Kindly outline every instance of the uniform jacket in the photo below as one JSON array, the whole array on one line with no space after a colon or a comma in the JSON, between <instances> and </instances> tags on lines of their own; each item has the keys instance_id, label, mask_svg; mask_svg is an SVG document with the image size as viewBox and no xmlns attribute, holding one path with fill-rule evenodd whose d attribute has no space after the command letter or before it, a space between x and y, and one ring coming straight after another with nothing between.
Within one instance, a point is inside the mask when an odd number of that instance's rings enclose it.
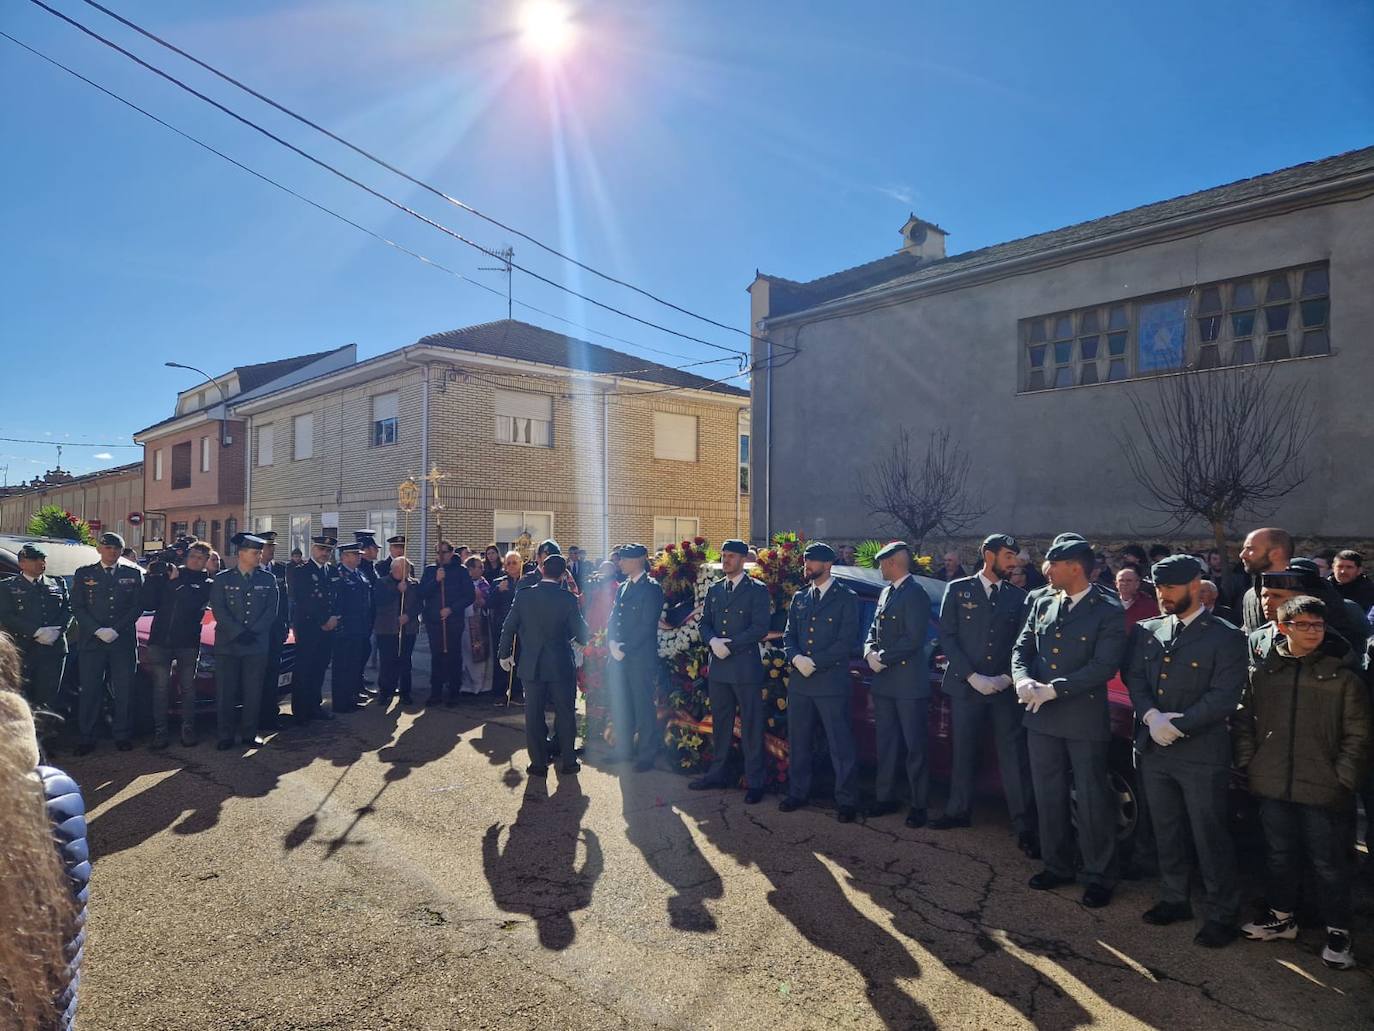
<instances>
[{"instance_id":1,"label":"uniform jacket","mask_svg":"<svg viewBox=\"0 0 1374 1031\"><path fill-rule=\"evenodd\" d=\"M790 605L784 639L784 650L788 663L797 655L806 655L816 663L816 669L809 678L797 672L789 676L789 691L811 697L848 696L851 690L849 665L858 637L858 603L853 591L834 578L818 603L812 600L813 587L808 586L796 592Z\"/></svg>"},{"instance_id":2,"label":"uniform jacket","mask_svg":"<svg viewBox=\"0 0 1374 1031\"><path fill-rule=\"evenodd\" d=\"M407 588L402 601L402 593L398 588L398 581L389 576L380 581L374 593L375 604L374 633L392 636L399 633L412 636L418 632L423 604L418 581L413 577L406 578ZM403 626L398 622L403 610L410 618Z\"/></svg>"},{"instance_id":3,"label":"uniform jacket","mask_svg":"<svg viewBox=\"0 0 1374 1031\"><path fill-rule=\"evenodd\" d=\"M423 601L423 619L426 624L437 628L441 625L440 609L448 606L452 611L447 621L450 627L461 627L467 607L474 603L476 595L475 585L470 575L460 562L455 560L445 564L445 579L442 586L437 579L438 564L429 564L423 571L419 586L419 593Z\"/></svg>"},{"instance_id":4,"label":"uniform jacket","mask_svg":"<svg viewBox=\"0 0 1374 1031\"><path fill-rule=\"evenodd\" d=\"M663 594L660 584L645 572L635 581L627 580L619 589L610 614L607 633L608 639L619 642L625 651L628 660L641 659L658 659L658 624L663 610Z\"/></svg>"},{"instance_id":5,"label":"uniform jacket","mask_svg":"<svg viewBox=\"0 0 1374 1031\"><path fill-rule=\"evenodd\" d=\"M317 630L333 616L338 614L335 604L335 596L331 583L337 569L332 563L321 566L311 560L288 570L288 588L293 626Z\"/></svg>"},{"instance_id":6,"label":"uniform jacket","mask_svg":"<svg viewBox=\"0 0 1374 1031\"><path fill-rule=\"evenodd\" d=\"M882 590L865 642L864 652L879 651L886 668L872 676L871 690L874 695L898 698L927 698L931 695L928 644L931 604L926 589L913 577L907 577L897 588L890 584Z\"/></svg>"},{"instance_id":7,"label":"uniform jacket","mask_svg":"<svg viewBox=\"0 0 1374 1031\"><path fill-rule=\"evenodd\" d=\"M554 582L541 582L537 586L517 591L501 632L497 656L503 660L515 652L517 675L526 683L541 681L569 683L577 677L571 642L587 643L588 632L576 597Z\"/></svg>"},{"instance_id":8,"label":"uniform jacket","mask_svg":"<svg viewBox=\"0 0 1374 1031\"><path fill-rule=\"evenodd\" d=\"M1186 736L1163 749L1155 745L1147 727L1141 726L1135 740L1138 751L1156 751L1170 760L1226 765L1232 760L1228 720L1235 711L1245 687L1248 669L1245 635L1238 628L1204 611L1174 637L1172 615L1140 620L1132 630L1123 674L1138 720L1151 710L1182 713L1173 725Z\"/></svg>"},{"instance_id":9,"label":"uniform jacket","mask_svg":"<svg viewBox=\"0 0 1374 1031\"><path fill-rule=\"evenodd\" d=\"M1353 647L1358 647L1367 639L1369 631L1368 624L1345 605L1345 601L1329 580L1322 580L1317 588L1309 593L1324 603L1327 610L1326 621L1329 627L1337 632ZM1244 595L1243 608L1244 630L1251 632L1264 626L1267 621L1264 615L1260 595L1260 580L1256 576L1253 587Z\"/></svg>"},{"instance_id":10,"label":"uniform jacket","mask_svg":"<svg viewBox=\"0 0 1374 1031\"><path fill-rule=\"evenodd\" d=\"M72 609L77 628L77 647L82 650L104 647L103 642L94 636L97 629L109 627L121 636L114 644L136 647L135 634L137 620L142 613L142 588L144 573L137 565L120 561L107 573L99 562L78 568L72 580Z\"/></svg>"},{"instance_id":11,"label":"uniform jacket","mask_svg":"<svg viewBox=\"0 0 1374 1031\"><path fill-rule=\"evenodd\" d=\"M1336 810L1349 809L1354 792L1362 782L1370 753L1371 717L1368 690L1357 673L1344 662L1345 657L1322 648L1297 660L1288 653L1286 641L1280 641L1252 671L1234 727L1235 763L1247 770L1250 790L1258 796Z\"/></svg>"},{"instance_id":12,"label":"uniform jacket","mask_svg":"<svg viewBox=\"0 0 1374 1031\"><path fill-rule=\"evenodd\" d=\"M366 640L372 636L374 617L374 591L361 566L353 571L341 562L336 571L336 575L331 583L334 594L334 606L340 617L335 633L343 637Z\"/></svg>"},{"instance_id":13,"label":"uniform jacket","mask_svg":"<svg viewBox=\"0 0 1374 1031\"><path fill-rule=\"evenodd\" d=\"M711 585L707 592L699 625L702 641L707 642L716 637L728 639L730 654L723 660L712 655L709 665L709 678L724 683L761 683L765 678L758 646L769 631L771 598L767 588L746 573L732 591L726 591L727 580L723 579Z\"/></svg>"},{"instance_id":14,"label":"uniform jacket","mask_svg":"<svg viewBox=\"0 0 1374 1031\"><path fill-rule=\"evenodd\" d=\"M200 646L204 612L209 602L211 579L205 570L194 571L178 566L178 577L173 581L164 573L150 573L144 578L141 608L155 611L148 638L148 644L166 648L196 648Z\"/></svg>"},{"instance_id":15,"label":"uniform jacket","mask_svg":"<svg viewBox=\"0 0 1374 1031\"><path fill-rule=\"evenodd\" d=\"M517 589L516 582L504 574L497 577L492 581L492 588L488 595L488 610L493 631L499 640L500 631L509 612Z\"/></svg>"},{"instance_id":16,"label":"uniform jacket","mask_svg":"<svg viewBox=\"0 0 1374 1031\"><path fill-rule=\"evenodd\" d=\"M247 578L236 568L223 570L212 579L209 604L216 621L214 652L218 655L249 655L266 654L270 649L270 637L277 610L277 582L266 569L256 568ZM241 639L245 634L249 635L247 640Z\"/></svg>"},{"instance_id":17,"label":"uniform jacket","mask_svg":"<svg viewBox=\"0 0 1374 1031\"><path fill-rule=\"evenodd\" d=\"M66 583L62 578L43 575L32 583L21 574L0 582L0 627L9 632L21 650L48 648L52 654L65 654L68 647L65 634L72 621L72 605ZM42 646L32 638L40 628L55 626L62 628L63 634L50 646Z\"/></svg>"},{"instance_id":18,"label":"uniform jacket","mask_svg":"<svg viewBox=\"0 0 1374 1031\"><path fill-rule=\"evenodd\" d=\"M971 673L993 676L1010 674L1012 653L1026 613L1027 592L1004 580L998 588L996 602L989 600L982 582L976 574L972 577L951 582L946 589L940 612L940 643L948 663L941 688L952 700L957 697L965 701L988 702L993 696L984 696L967 683Z\"/></svg>"},{"instance_id":19,"label":"uniform jacket","mask_svg":"<svg viewBox=\"0 0 1374 1031\"><path fill-rule=\"evenodd\" d=\"M1039 596L1032 603L1013 652L1012 675L1015 682L1027 677L1054 686L1058 697L1024 716L1024 727L1037 733L1078 740L1110 740L1110 727L1107 683L1121 666L1127 644L1123 611L1118 599L1093 587L1070 612L1069 599L1059 590Z\"/></svg>"}]
</instances>

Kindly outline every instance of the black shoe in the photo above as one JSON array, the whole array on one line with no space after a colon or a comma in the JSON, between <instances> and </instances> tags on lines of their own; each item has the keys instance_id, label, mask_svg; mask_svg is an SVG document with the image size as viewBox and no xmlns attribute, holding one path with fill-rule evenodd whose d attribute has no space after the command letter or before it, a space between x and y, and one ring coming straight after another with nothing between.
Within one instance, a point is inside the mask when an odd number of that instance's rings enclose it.
<instances>
[{"instance_id":1,"label":"black shoe","mask_svg":"<svg viewBox=\"0 0 1374 1031\"><path fill-rule=\"evenodd\" d=\"M696 791L721 789L725 786L721 783L708 777L703 776L690 781L687 786L689 790Z\"/></svg>"},{"instance_id":2,"label":"black shoe","mask_svg":"<svg viewBox=\"0 0 1374 1031\"><path fill-rule=\"evenodd\" d=\"M120 751L130 751L132 748L132 742L127 739L121 739L116 741L116 748Z\"/></svg>"},{"instance_id":3,"label":"black shoe","mask_svg":"<svg viewBox=\"0 0 1374 1031\"><path fill-rule=\"evenodd\" d=\"M764 797L764 792L762 788L747 789L744 799L745 804L750 805L756 804L762 801Z\"/></svg>"},{"instance_id":4,"label":"black shoe","mask_svg":"<svg viewBox=\"0 0 1374 1031\"><path fill-rule=\"evenodd\" d=\"M578 762L574 761L560 765L559 770L560 774L571 775L579 773L583 766Z\"/></svg>"},{"instance_id":5,"label":"black shoe","mask_svg":"<svg viewBox=\"0 0 1374 1031\"><path fill-rule=\"evenodd\" d=\"M927 810L923 808L920 809L912 808L905 819L904 823L907 828L918 829L926 826L927 822Z\"/></svg>"},{"instance_id":6,"label":"black shoe","mask_svg":"<svg viewBox=\"0 0 1374 1031\"><path fill-rule=\"evenodd\" d=\"M526 767L526 773L531 776L544 777L547 775L547 765L538 765L532 764Z\"/></svg>"},{"instance_id":7,"label":"black shoe","mask_svg":"<svg viewBox=\"0 0 1374 1031\"><path fill-rule=\"evenodd\" d=\"M266 746L267 742L266 738L259 734L254 736L249 740L244 741L246 746L260 748Z\"/></svg>"},{"instance_id":8,"label":"black shoe","mask_svg":"<svg viewBox=\"0 0 1374 1031\"><path fill-rule=\"evenodd\" d=\"M1211 920L1206 920L1201 928L1194 937L1194 943L1200 946L1210 948L1223 948L1236 940L1240 933L1238 928L1229 924Z\"/></svg>"},{"instance_id":9,"label":"black shoe","mask_svg":"<svg viewBox=\"0 0 1374 1031\"><path fill-rule=\"evenodd\" d=\"M780 812L789 813L797 810L807 805L804 801L788 796L780 802L778 808Z\"/></svg>"},{"instance_id":10,"label":"black shoe","mask_svg":"<svg viewBox=\"0 0 1374 1031\"><path fill-rule=\"evenodd\" d=\"M946 813L931 821L929 825L932 830L943 830L955 828L971 828L971 820L968 816L961 817Z\"/></svg>"},{"instance_id":11,"label":"black shoe","mask_svg":"<svg viewBox=\"0 0 1374 1031\"><path fill-rule=\"evenodd\" d=\"M1141 915L1144 922L1157 926L1167 926L1176 922L1193 919L1193 912L1190 905L1186 902L1169 902L1163 901L1158 903Z\"/></svg>"},{"instance_id":12,"label":"black shoe","mask_svg":"<svg viewBox=\"0 0 1374 1031\"><path fill-rule=\"evenodd\" d=\"M900 803L895 801L876 801L867 807L865 815L870 818L877 818L898 812L900 808Z\"/></svg>"},{"instance_id":13,"label":"black shoe","mask_svg":"<svg viewBox=\"0 0 1374 1031\"><path fill-rule=\"evenodd\" d=\"M634 768L636 772L646 772L652 770L655 764L653 760L640 760L635 763Z\"/></svg>"},{"instance_id":14,"label":"black shoe","mask_svg":"<svg viewBox=\"0 0 1374 1031\"><path fill-rule=\"evenodd\" d=\"M1102 908L1109 904L1114 890L1101 885L1091 884L1085 888L1082 898L1082 904L1088 908Z\"/></svg>"},{"instance_id":15,"label":"black shoe","mask_svg":"<svg viewBox=\"0 0 1374 1031\"><path fill-rule=\"evenodd\" d=\"M413 704L413 700L411 696L407 694L402 694L400 697L400 701L403 706L409 706Z\"/></svg>"},{"instance_id":16,"label":"black shoe","mask_svg":"<svg viewBox=\"0 0 1374 1031\"><path fill-rule=\"evenodd\" d=\"M1038 836L1029 832L1022 832L1018 837L1018 846L1023 853L1029 858L1036 860L1041 859L1041 853Z\"/></svg>"},{"instance_id":17,"label":"black shoe","mask_svg":"<svg viewBox=\"0 0 1374 1031\"><path fill-rule=\"evenodd\" d=\"M1029 878L1028 886L1034 890L1049 890L1074 883L1074 878L1060 875L1048 870L1043 870Z\"/></svg>"},{"instance_id":18,"label":"black shoe","mask_svg":"<svg viewBox=\"0 0 1374 1031\"><path fill-rule=\"evenodd\" d=\"M235 746L233 740L221 740L216 742L216 749L222 751L226 751L231 749Z\"/></svg>"},{"instance_id":19,"label":"black shoe","mask_svg":"<svg viewBox=\"0 0 1374 1031\"><path fill-rule=\"evenodd\" d=\"M854 823L857 813L856 808L852 806L842 806L838 808L837 819L839 823L845 824Z\"/></svg>"},{"instance_id":20,"label":"black shoe","mask_svg":"<svg viewBox=\"0 0 1374 1031\"><path fill-rule=\"evenodd\" d=\"M76 748L76 754L79 756L84 756L89 754L94 751L96 746L94 742L90 741L81 741Z\"/></svg>"}]
</instances>

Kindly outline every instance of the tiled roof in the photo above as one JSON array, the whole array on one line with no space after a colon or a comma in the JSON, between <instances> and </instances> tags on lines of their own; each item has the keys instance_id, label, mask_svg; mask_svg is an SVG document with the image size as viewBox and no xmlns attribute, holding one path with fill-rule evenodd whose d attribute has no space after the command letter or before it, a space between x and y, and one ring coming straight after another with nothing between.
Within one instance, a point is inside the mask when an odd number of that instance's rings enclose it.
<instances>
[{"instance_id":1,"label":"tiled roof","mask_svg":"<svg viewBox=\"0 0 1374 1031\"><path fill-rule=\"evenodd\" d=\"M805 283L770 276L770 314L781 316L843 297L891 285L914 284L982 266L1053 251L1136 228L1363 173L1374 171L1374 146L1321 159L1042 233L923 263L904 251Z\"/></svg>"}]
</instances>

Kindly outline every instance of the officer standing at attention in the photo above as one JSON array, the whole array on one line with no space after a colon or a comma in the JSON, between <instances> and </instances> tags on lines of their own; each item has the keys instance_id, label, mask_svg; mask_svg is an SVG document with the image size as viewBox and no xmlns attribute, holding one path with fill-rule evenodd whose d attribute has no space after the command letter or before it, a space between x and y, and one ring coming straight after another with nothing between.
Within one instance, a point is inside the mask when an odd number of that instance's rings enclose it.
<instances>
[{"instance_id":1,"label":"officer standing at attention","mask_svg":"<svg viewBox=\"0 0 1374 1031\"><path fill-rule=\"evenodd\" d=\"M262 733L268 733L277 729L279 713L279 680L282 651L290 628L290 612L287 582L287 564L275 560L276 531L267 530L257 534L264 542L260 567L271 573L277 581L278 591L277 614L269 635L269 651L263 679L260 710L259 728Z\"/></svg>"},{"instance_id":2,"label":"officer standing at attention","mask_svg":"<svg viewBox=\"0 0 1374 1031\"><path fill-rule=\"evenodd\" d=\"M765 777L763 739L767 716L762 696L765 674L758 646L769 631L771 602L767 588L743 571L749 548L743 540L726 540L720 548L723 578L709 587L699 625L701 639L708 642L713 655L709 665L709 693L713 727L713 762L707 774L688 783L691 790L729 787L728 766L733 743L735 715L739 710L746 791L745 804L755 804L763 799Z\"/></svg>"},{"instance_id":3,"label":"officer standing at attention","mask_svg":"<svg viewBox=\"0 0 1374 1031\"><path fill-rule=\"evenodd\" d=\"M65 580L45 575L46 554L38 544L26 543L17 553L21 575L0 581L0 627L11 636L22 653L24 691L37 712L53 713L57 702L68 651L66 633L72 621L72 607Z\"/></svg>"},{"instance_id":4,"label":"officer standing at attention","mask_svg":"<svg viewBox=\"0 0 1374 1031\"><path fill-rule=\"evenodd\" d=\"M259 566L264 542L259 536L240 532L232 540L237 549L237 568L224 570L211 581L209 605L216 621L214 654L217 697L217 749L231 749L235 742L236 707L242 706L237 716L238 737L243 746L263 746L266 742L257 732L260 717L262 688L272 627L277 615L278 591L275 577Z\"/></svg>"},{"instance_id":5,"label":"officer standing at attention","mask_svg":"<svg viewBox=\"0 0 1374 1031\"><path fill-rule=\"evenodd\" d=\"M582 663L572 643L586 644L589 635L576 597L561 587L567 564L561 554L551 554L543 560L539 584L516 592L510 612L506 617L498 647L500 667L508 673L516 667L524 686L526 739L530 762L526 772L534 776L546 776L549 759L545 708L551 701L555 711L555 731L561 763L560 774L576 774L581 767L575 756L576 717L575 713L576 669ZM518 655L512 655L517 634L520 641Z\"/></svg>"},{"instance_id":6,"label":"officer standing at attention","mask_svg":"<svg viewBox=\"0 0 1374 1031\"><path fill-rule=\"evenodd\" d=\"M427 705L437 706L446 700L451 707L459 702L463 671L463 651L462 647L466 608L475 602L476 590L471 576L456 559L453 546L448 540L440 540L437 550L437 562L426 566L421 577L418 591L422 604L423 621L429 645L431 669L430 690Z\"/></svg>"},{"instance_id":7,"label":"officer standing at attention","mask_svg":"<svg viewBox=\"0 0 1374 1031\"><path fill-rule=\"evenodd\" d=\"M906 756L905 769L910 805L905 825L914 829L926 825L929 782L927 759L929 698L931 694L927 645L932 604L924 588L911 577L911 551L906 541L888 543L874 556L887 583L882 592L864 646L864 657L873 673L871 692L877 743L876 801L870 815L883 816L900 808L896 795L899 760L904 741Z\"/></svg>"},{"instance_id":8,"label":"officer standing at attention","mask_svg":"<svg viewBox=\"0 0 1374 1031\"><path fill-rule=\"evenodd\" d=\"M982 544L983 567L976 575L951 582L946 590L940 612L940 640L948 663L942 685L952 709L953 764L949 796L943 815L931 823L935 830L969 826L976 770L984 726L990 717L1002 783L1012 825L1023 853L1039 859L1036 820L1022 710L1012 689L1011 656L1022 622L1027 593L1006 579L1018 564L1018 542L1007 534L992 534Z\"/></svg>"},{"instance_id":9,"label":"officer standing at attention","mask_svg":"<svg viewBox=\"0 0 1374 1031\"><path fill-rule=\"evenodd\" d=\"M1231 775L1232 750L1228 719L1240 703L1248 672L1246 637L1238 628L1206 611L1201 602L1202 564L1191 555L1172 555L1157 562L1151 570L1163 616L1142 620L1133 628L1124 678L1142 725L1137 738L1139 768L1157 844L1161 898L1143 917L1146 922L1161 926L1193 918L1189 895L1194 846L1206 891L1204 922L1193 941L1205 947L1220 948L1236 939L1240 897L1233 840L1229 830L1228 792Z\"/></svg>"},{"instance_id":10,"label":"officer standing at attention","mask_svg":"<svg viewBox=\"0 0 1374 1031\"><path fill-rule=\"evenodd\" d=\"M125 544L121 535L107 531L99 536L97 546L101 561L79 568L73 577L72 608L77 628L77 658L80 677L79 736L78 755L92 752L101 715L107 676L114 697L113 730L117 749L130 750L130 709L137 662L136 622L142 612L141 599L144 572L137 565L120 560Z\"/></svg>"},{"instance_id":11,"label":"officer standing at attention","mask_svg":"<svg viewBox=\"0 0 1374 1031\"><path fill-rule=\"evenodd\" d=\"M375 539L375 532L371 530L354 531L355 540L361 547L361 560L357 570L372 591L372 603L371 618L375 622L376 610L376 591L380 578L378 574L378 564L379 546ZM363 655L362 696L377 695L377 689L369 686L366 674L367 667L373 655L373 638L369 633ZM365 701L366 697L360 697L360 701Z\"/></svg>"},{"instance_id":12,"label":"officer standing at attention","mask_svg":"<svg viewBox=\"0 0 1374 1031\"><path fill-rule=\"evenodd\" d=\"M339 622L333 634L331 687L334 713L356 711L372 631L374 608L372 588L363 573L362 544L356 541L339 548L340 561L332 584L335 596L334 609L338 614Z\"/></svg>"},{"instance_id":13,"label":"officer standing at attention","mask_svg":"<svg viewBox=\"0 0 1374 1031\"><path fill-rule=\"evenodd\" d=\"M1089 582L1096 560L1091 546L1079 534L1059 534L1047 553L1050 582L1056 590L1033 600L1013 653L1012 672L1018 697L1027 710L1024 718L1045 869L1029 879L1030 888L1044 890L1075 882L1069 809L1071 788L1075 793L1078 841L1086 887L1081 901L1091 909L1109 904L1117 878L1116 832L1117 800L1109 784L1108 757L1111 736L1106 682L1119 670L1126 647L1124 613L1118 601Z\"/></svg>"},{"instance_id":14,"label":"officer standing at attention","mask_svg":"<svg viewBox=\"0 0 1374 1031\"><path fill-rule=\"evenodd\" d=\"M657 581L646 574L647 550L642 544L628 544L621 548L620 568L627 578L618 590L609 618L607 634L608 649L614 662L610 671L613 678L612 716L617 742L617 761L634 758L636 770L642 772L651 769L662 743L657 731L656 696L660 661L658 654L658 627L663 607L663 592Z\"/></svg>"},{"instance_id":15,"label":"officer standing at attention","mask_svg":"<svg viewBox=\"0 0 1374 1031\"><path fill-rule=\"evenodd\" d=\"M807 804L811 787L814 726L819 719L826 733L835 779L835 795L840 823L850 823L856 818L858 799L856 747L852 732L850 706L852 689L849 664L858 633L858 603L853 591L832 578L830 569L838 556L829 545L815 541L803 551L806 585L792 597L784 640L785 657L799 675L788 678L788 734L790 750L788 793L778 808L789 813Z\"/></svg>"},{"instance_id":16,"label":"officer standing at attention","mask_svg":"<svg viewBox=\"0 0 1374 1031\"><path fill-rule=\"evenodd\" d=\"M288 588L290 593L292 622L296 643L296 659L292 684L292 716L295 724L302 725L313 719L330 719L333 715L322 709L322 693L325 674L331 659L333 633L339 621L332 584L334 569L331 561L337 541L332 536L323 535L312 538L311 559L288 572Z\"/></svg>"},{"instance_id":17,"label":"officer standing at attention","mask_svg":"<svg viewBox=\"0 0 1374 1031\"><path fill-rule=\"evenodd\" d=\"M378 582L388 576L393 559L406 556L406 536L397 534L387 538L386 542L388 546L388 556L375 564L375 571Z\"/></svg>"}]
</instances>

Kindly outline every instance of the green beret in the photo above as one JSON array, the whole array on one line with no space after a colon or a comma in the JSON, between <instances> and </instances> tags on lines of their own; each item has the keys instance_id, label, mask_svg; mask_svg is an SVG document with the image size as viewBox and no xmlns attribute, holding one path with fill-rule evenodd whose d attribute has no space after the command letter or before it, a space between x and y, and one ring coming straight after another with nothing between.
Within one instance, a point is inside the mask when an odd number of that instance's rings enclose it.
<instances>
[{"instance_id":1,"label":"green beret","mask_svg":"<svg viewBox=\"0 0 1374 1031\"><path fill-rule=\"evenodd\" d=\"M837 560L837 554L829 545L822 542L813 542L806 547L803 554L804 559L809 560L833 563Z\"/></svg>"},{"instance_id":2,"label":"green beret","mask_svg":"<svg viewBox=\"0 0 1374 1031\"><path fill-rule=\"evenodd\" d=\"M730 552L745 556L749 554L749 548L746 542L738 539L731 539L723 542L720 549L722 553Z\"/></svg>"},{"instance_id":3,"label":"green beret","mask_svg":"<svg viewBox=\"0 0 1374 1031\"><path fill-rule=\"evenodd\" d=\"M641 544L634 543L623 545L620 550L620 554L621 558L646 558L648 554L647 548Z\"/></svg>"},{"instance_id":4,"label":"green beret","mask_svg":"<svg viewBox=\"0 0 1374 1031\"><path fill-rule=\"evenodd\" d=\"M1057 536L1052 543L1046 553L1046 559L1051 562L1093 557L1092 548L1082 536L1075 533L1064 533Z\"/></svg>"},{"instance_id":5,"label":"green beret","mask_svg":"<svg viewBox=\"0 0 1374 1031\"><path fill-rule=\"evenodd\" d=\"M46 552L34 543L26 543L18 550L17 557L22 560L26 559L31 560L42 560L46 559Z\"/></svg>"},{"instance_id":6,"label":"green beret","mask_svg":"<svg viewBox=\"0 0 1374 1031\"><path fill-rule=\"evenodd\" d=\"M118 547L122 550L125 546L125 540L117 533L108 531L101 534L98 540L98 545Z\"/></svg>"},{"instance_id":7,"label":"green beret","mask_svg":"<svg viewBox=\"0 0 1374 1031\"><path fill-rule=\"evenodd\" d=\"M1160 560L1151 567L1151 577L1157 585L1175 586L1187 584L1205 575L1202 565L1194 556L1185 554L1174 554Z\"/></svg>"},{"instance_id":8,"label":"green beret","mask_svg":"<svg viewBox=\"0 0 1374 1031\"><path fill-rule=\"evenodd\" d=\"M875 561L880 561L904 551L910 556L911 548L907 542L898 540L890 542L881 548L875 555Z\"/></svg>"},{"instance_id":9,"label":"green beret","mask_svg":"<svg viewBox=\"0 0 1374 1031\"><path fill-rule=\"evenodd\" d=\"M1006 549L1016 552L1020 551L1019 544L1013 536L1001 533L994 533L985 538L981 546L981 550L995 552Z\"/></svg>"}]
</instances>

